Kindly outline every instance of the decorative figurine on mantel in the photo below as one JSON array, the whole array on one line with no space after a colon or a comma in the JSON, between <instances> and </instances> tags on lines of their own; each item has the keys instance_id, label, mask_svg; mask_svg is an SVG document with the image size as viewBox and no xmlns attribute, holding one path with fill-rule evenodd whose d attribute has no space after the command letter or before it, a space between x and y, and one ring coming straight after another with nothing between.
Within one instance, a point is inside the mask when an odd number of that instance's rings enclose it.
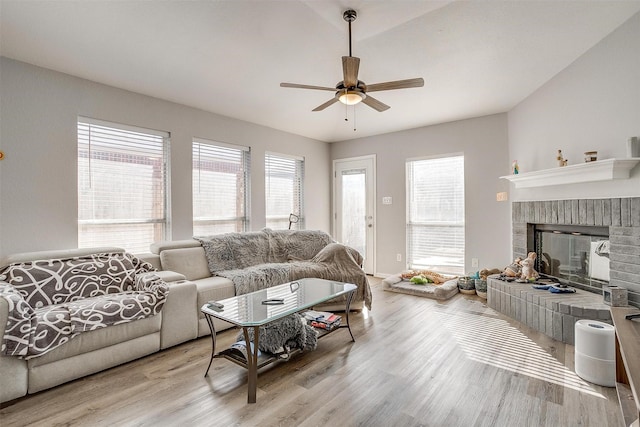
<instances>
[{"instance_id":1,"label":"decorative figurine on mantel","mask_svg":"<svg viewBox=\"0 0 640 427\"><path fill-rule=\"evenodd\" d=\"M561 151L559 148L557 156L558 166L562 167L567 165L568 160L563 158L563 156Z\"/></svg>"},{"instance_id":2,"label":"decorative figurine on mantel","mask_svg":"<svg viewBox=\"0 0 640 427\"><path fill-rule=\"evenodd\" d=\"M514 160L512 163L512 172L514 175L519 173L519 168L517 160Z\"/></svg>"}]
</instances>

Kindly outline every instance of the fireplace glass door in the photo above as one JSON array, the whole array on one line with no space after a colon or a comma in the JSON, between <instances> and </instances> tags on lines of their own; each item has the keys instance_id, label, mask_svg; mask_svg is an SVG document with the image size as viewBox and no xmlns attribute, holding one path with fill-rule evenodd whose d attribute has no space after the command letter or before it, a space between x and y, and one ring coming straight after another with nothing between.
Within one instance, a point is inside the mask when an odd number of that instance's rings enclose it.
<instances>
[{"instance_id":1,"label":"fireplace glass door","mask_svg":"<svg viewBox=\"0 0 640 427\"><path fill-rule=\"evenodd\" d=\"M603 285L607 285L609 281L609 248L608 229L600 227L573 229L568 229L564 227L556 226L552 229L548 226L544 227L537 226L535 232L535 241L537 257L537 267L539 272L545 275L555 277L564 283L591 291L600 292Z\"/></svg>"}]
</instances>

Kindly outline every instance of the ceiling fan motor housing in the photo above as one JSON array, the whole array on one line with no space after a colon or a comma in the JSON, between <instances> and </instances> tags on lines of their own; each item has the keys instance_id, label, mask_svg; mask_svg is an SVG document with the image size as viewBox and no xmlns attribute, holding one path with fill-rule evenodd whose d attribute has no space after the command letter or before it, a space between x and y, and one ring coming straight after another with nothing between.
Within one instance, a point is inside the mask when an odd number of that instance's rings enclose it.
<instances>
[{"instance_id":1,"label":"ceiling fan motor housing","mask_svg":"<svg viewBox=\"0 0 640 427\"><path fill-rule=\"evenodd\" d=\"M355 10L349 9L350 10L346 10L343 14L343 19L348 22L352 22L356 20L357 16L357 12Z\"/></svg>"}]
</instances>

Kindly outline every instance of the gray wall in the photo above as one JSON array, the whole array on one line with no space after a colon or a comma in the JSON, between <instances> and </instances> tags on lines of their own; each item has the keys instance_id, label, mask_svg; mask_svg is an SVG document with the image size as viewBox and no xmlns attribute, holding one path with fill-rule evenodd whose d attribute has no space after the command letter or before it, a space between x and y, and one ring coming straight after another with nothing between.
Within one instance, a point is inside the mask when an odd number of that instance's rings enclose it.
<instances>
[{"instance_id":1,"label":"gray wall","mask_svg":"<svg viewBox=\"0 0 640 427\"><path fill-rule=\"evenodd\" d=\"M509 139L509 150L511 159L517 159L522 172L557 168L556 153L559 148L569 161L569 165L583 163L585 151L598 150L600 159L626 157L626 143L629 137L640 135L640 13L638 13L518 105L508 113ZM630 180L623 180L512 190L512 200L546 200L617 197L631 197L640 195L640 166L635 166Z\"/></svg>"},{"instance_id":2,"label":"gray wall","mask_svg":"<svg viewBox=\"0 0 640 427\"><path fill-rule=\"evenodd\" d=\"M508 190L508 183L498 177L508 174L509 169L506 113L494 115L336 143L331 146L331 159L339 159L376 154L377 166L376 222L377 230L376 274L383 276L399 272L406 268L406 227L405 166L407 159L454 153L464 153L465 160L465 272L479 270L471 267L471 258L479 258L479 268L501 268L508 264L511 256L510 227L510 208L508 202L496 202L496 193ZM392 196L393 205L383 205L381 199L386 196ZM403 261L396 262L396 253L402 254Z\"/></svg>"},{"instance_id":3,"label":"gray wall","mask_svg":"<svg viewBox=\"0 0 640 427\"><path fill-rule=\"evenodd\" d=\"M77 247L77 115L171 132L171 207L172 239L189 238L192 234L191 137L197 137L252 147L251 226L255 231L265 225L264 180L264 151L270 151L306 157L306 228L330 231L330 149L328 144L299 136L104 85L5 58L0 58L0 146L6 157L0 163L0 256L17 252Z\"/></svg>"}]
</instances>

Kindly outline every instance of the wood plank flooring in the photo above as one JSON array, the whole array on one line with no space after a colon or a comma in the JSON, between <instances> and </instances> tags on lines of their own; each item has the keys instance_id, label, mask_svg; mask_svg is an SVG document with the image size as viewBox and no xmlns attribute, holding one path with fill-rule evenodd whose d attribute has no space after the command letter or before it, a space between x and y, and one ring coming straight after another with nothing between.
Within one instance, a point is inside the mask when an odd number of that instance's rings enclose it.
<instances>
[{"instance_id":1,"label":"wood plank flooring","mask_svg":"<svg viewBox=\"0 0 640 427\"><path fill-rule=\"evenodd\" d=\"M203 377L210 356L210 337L205 337L76 381L21 399L0 411L0 426L253 426L616 426L622 426L622 421L615 390L586 383L573 373L574 348L530 329L488 308L485 301L475 296L458 295L446 302L383 291L379 279L371 278L373 293L373 311L353 314L352 323L356 342L352 343L346 329L321 340L316 351L299 355L292 360L264 370L259 374L257 404L247 404L246 371L227 360L215 359L208 378ZM235 339L236 331L219 333L218 347L229 346Z\"/></svg>"}]
</instances>

